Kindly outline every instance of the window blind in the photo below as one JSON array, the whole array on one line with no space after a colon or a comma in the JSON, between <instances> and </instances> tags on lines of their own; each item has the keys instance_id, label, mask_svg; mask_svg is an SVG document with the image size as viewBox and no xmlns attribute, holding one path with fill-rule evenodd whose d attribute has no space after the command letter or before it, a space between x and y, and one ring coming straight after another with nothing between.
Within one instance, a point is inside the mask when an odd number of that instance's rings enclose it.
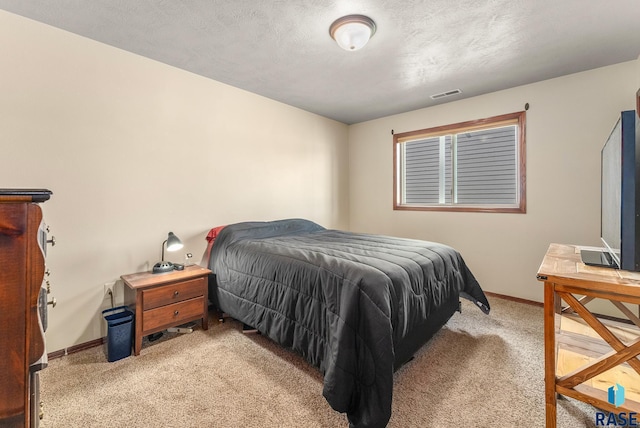
<instances>
[{"instance_id":1,"label":"window blind","mask_svg":"<svg viewBox=\"0 0 640 428\"><path fill-rule=\"evenodd\" d=\"M404 204L451 204L453 199L455 204L517 204L517 130L516 125L498 128L467 132L459 134L428 138L405 143L404 160L405 170Z\"/></svg>"},{"instance_id":2,"label":"window blind","mask_svg":"<svg viewBox=\"0 0 640 428\"><path fill-rule=\"evenodd\" d=\"M457 134L456 160L456 203L467 204L517 204L517 161L516 154L517 138L515 125L500 128Z\"/></svg>"}]
</instances>

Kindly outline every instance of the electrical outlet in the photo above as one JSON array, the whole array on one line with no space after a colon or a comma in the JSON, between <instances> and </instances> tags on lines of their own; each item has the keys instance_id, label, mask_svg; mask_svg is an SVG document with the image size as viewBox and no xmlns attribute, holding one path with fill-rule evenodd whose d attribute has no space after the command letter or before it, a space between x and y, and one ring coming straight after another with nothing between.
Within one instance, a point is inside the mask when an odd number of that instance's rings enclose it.
<instances>
[{"instance_id":1,"label":"electrical outlet","mask_svg":"<svg viewBox=\"0 0 640 428\"><path fill-rule=\"evenodd\" d=\"M116 281L110 281L112 282L108 282L104 283L104 295L114 295L114 289Z\"/></svg>"}]
</instances>

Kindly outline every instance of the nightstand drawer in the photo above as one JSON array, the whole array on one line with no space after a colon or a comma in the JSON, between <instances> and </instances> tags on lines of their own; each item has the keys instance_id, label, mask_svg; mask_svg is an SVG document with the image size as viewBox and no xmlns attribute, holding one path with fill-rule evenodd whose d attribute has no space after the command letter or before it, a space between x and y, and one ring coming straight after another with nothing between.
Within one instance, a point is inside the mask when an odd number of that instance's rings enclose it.
<instances>
[{"instance_id":1,"label":"nightstand drawer","mask_svg":"<svg viewBox=\"0 0 640 428\"><path fill-rule=\"evenodd\" d=\"M199 318L203 316L204 298L200 297L177 303L149 310L143 312L143 325L142 327L144 331L152 330L166 326L178 325L182 323L195 318Z\"/></svg>"},{"instance_id":2,"label":"nightstand drawer","mask_svg":"<svg viewBox=\"0 0 640 428\"><path fill-rule=\"evenodd\" d=\"M205 277L179 282L145 290L142 291L143 306L143 310L147 310L183 301L204 295L206 284Z\"/></svg>"}]
</instances>

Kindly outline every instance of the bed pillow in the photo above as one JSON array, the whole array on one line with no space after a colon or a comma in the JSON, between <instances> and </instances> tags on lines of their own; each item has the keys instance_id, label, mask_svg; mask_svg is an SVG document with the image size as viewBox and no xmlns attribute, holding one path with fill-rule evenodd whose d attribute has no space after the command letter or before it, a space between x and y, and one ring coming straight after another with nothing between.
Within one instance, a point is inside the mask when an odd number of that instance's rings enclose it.
<instances>
[{"instance_id":1,"label":"bed pillow","mask_svg":"<svg viewBox=\"0 0 640 428\"><path fill-rule=\"evenodd\" d=\"M206 239L208 242L207 248L203 260L206 266L209 262L209 261L211 250L215 241L217 237L220 232L225 226L223 225L224 226L220 226L212 228L208 233L206 237Z\"/></svg>"},{"instance_id":2,"label":"bed pillow","mask_svg":"<svg viewBox=\"0 0 640 428\"><path fill-rule=\"evenodd\" d=\"M223 225L224 226L220 226L212 228L209 232L206 238L209 243L209 246L212 246L215 241L215 240L220 232L225 226Z\"/></svg>"}]
</instances>

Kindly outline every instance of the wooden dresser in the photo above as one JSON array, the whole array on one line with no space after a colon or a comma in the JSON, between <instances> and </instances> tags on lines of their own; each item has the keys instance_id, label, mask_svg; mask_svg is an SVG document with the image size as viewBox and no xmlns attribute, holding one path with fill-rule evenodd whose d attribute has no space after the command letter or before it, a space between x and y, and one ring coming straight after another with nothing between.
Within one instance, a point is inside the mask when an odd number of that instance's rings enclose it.
<instances>
[{"instance_id":1,"label":"wooden dresser","mask_svg":"<svg viewBox=\"0 0 640 428\"><path fill-rule=\"evenodd\" d=\"M208 277L210 270L195 265L186 267L181 271L154 274L150 272L142 272L121 276L125 286L125 302L135 313L135 329L134 354L139 355L142 345L142 337L175 326L200 319L204 330L208 329Z\"/></svg>"},{"instance_id":2,"label":"wooden dresser","mask_svg":"<svg viewBox=\"0 0 640 428\"><path fill-rule=\"evenodd\" d=\"M46 328L47 289L44 285L46 244L55 242L47 238L39 203L47 201L52 193L48 190L0 189L0 428L15 427L38 427L40 410L38 371L47 366L44 332Z\"/></svg>"}]
</instances>

